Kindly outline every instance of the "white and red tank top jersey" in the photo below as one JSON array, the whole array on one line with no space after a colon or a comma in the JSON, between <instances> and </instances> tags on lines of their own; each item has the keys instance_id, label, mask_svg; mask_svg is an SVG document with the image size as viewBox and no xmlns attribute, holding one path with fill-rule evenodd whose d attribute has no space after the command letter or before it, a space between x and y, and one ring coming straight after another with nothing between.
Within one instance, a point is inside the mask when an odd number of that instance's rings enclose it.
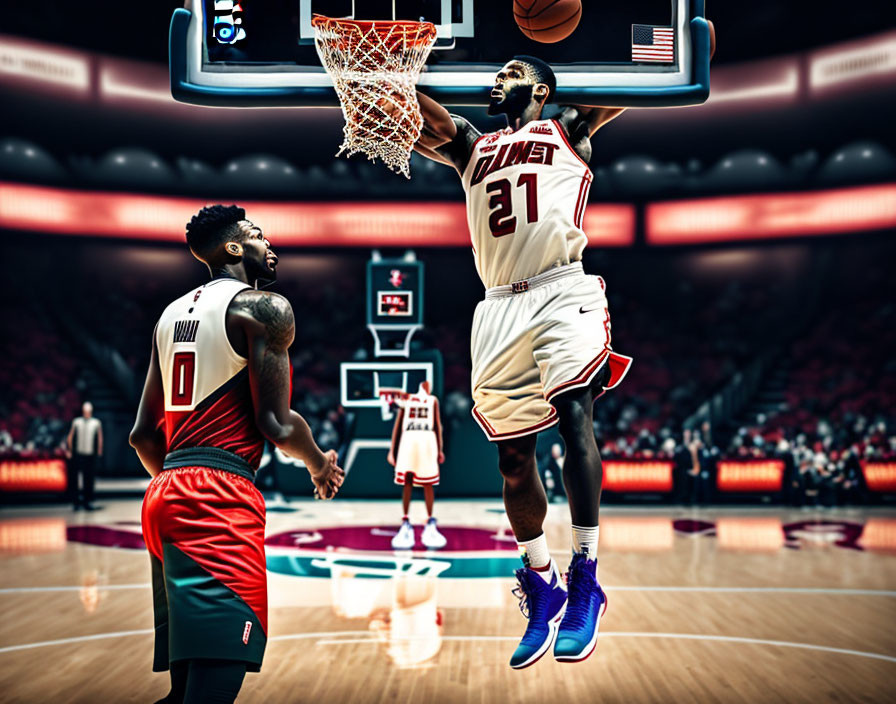
<instances>
[{"instance_id":1,"label":"white and red tank top jersey","mask_svg":"<svg viewBox=\"0 0 896 704\"><path fill-rule=\"evenodd\" d=\"M169 451L197 447L213 447L227 450L243 458L256 471L264 449L264 438L256 426L246 360L233 349L227 336L226 317L229 304L238 293L249 288L245 283L231 279L216 279L180 297L167 307L158 322L155 337L164 391L165 411L165 429Z\"/></svg>"},{"instance_id":2,"label":"white and red tank top jersey","mask_svg":"<svg viewBox=\"0 0 896 704\"><path fill-rule=\"evenodd\" d=\"M507 129L483 135L474 145L470 160L462 176L466 196L468 225L471 236L477 270L486 288L508 284L530 278L549 269L581 260L588 239L581 226L593 176L588 166L573 150L560 124L554 120L539 120L528 123L518 130Z\"/></svg>"},{"instance_id":3,"label":"white and red tank top jersey","mask_svg":"<svg viewBox=\"0 0 896 704\"><path fill-rule=\"evenodd\" d=\"M405 397L401 404L404 410L402 433L413 431L427 431L431 432L435 430L435 396L420 392Z\"/></svg>"}]
</instances>

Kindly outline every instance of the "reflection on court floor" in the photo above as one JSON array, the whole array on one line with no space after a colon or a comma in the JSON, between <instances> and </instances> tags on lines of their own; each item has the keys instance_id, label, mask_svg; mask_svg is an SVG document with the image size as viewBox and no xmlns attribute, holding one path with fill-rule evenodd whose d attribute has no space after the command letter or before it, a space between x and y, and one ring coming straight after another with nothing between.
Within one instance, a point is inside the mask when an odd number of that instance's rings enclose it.
<instances>
[{"instance_id":1,"label":"reflection on court floor","mask_svg":"<svg viewBox=\"0 0 896 704\"><path fill-rule=\"evenodd\" d=\"M448 542L444 550L426 550L419 542L423 516L414 516L418 540L414 550L392 551L389 541L397 528L394 502L346 501L328 504L305 502L269 505L267 543L271 616L270 644L262 674L248 678L239 702L311 701L325 694L339 701L483 701L484 692L500 693L501 700L534 701L557 688L578 699L628 702L672 700L769 701L749 683L765 678L779 701L887 700L896 669L896 510L811 513L772 509L605 509L601 515L600 576L611 599L597 654L574 669L548 660L525 672L510 671L505 662L526 625L509 590L520 559L499 502L442 502L439 525ZM165 677L150 673L151 613L148 563L139 525L139 501L117 501L92 514L74 514L60 507L4 510L0 517L1 603L4 615L0 629L0 688L11 701L117 701L124 684L135 687L133 701L154 701L165 694ZM568 562L565 506L551 505L547 525L548 541L562 567ZM101 673L65 663L106 662ZM302 671L302 697L295 699L298 671ZM53 677L43 677L46 662L53 663Z\"/></svg>"}]
</instances>

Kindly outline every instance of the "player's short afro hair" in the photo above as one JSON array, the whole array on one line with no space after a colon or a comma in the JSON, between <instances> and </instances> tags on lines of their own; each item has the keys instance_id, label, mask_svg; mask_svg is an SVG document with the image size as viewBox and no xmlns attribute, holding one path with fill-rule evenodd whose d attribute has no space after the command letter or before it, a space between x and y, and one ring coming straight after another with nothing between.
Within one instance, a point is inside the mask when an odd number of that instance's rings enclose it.
<instances>
[{"instance_id":1,"label":"player's short afro hair","mask_svg":"<svg viewBox=\"0 0 896 704\"><path fill-rule=\"evenodd\" d=\"M202 255L210 252L232 234L234 225L247 217L244 209L236 205L226 206L218 204L202 208L191 220L186 226L186 236L187 242L193 252Z\"/></svg>"},{"instance_id":2,"label":"player's short afro hair","mask_svg":"<svg viewBox=\"0 0 896 704\"><path fill-rule=\"evenodd\" d=\"M555 96L557 84L554 72L549 64L541 59L528 55L515 55L514 60L528 64L534 69L538 82L547 85L549 90L548 96L546 102L553 102Z\"/></svg>"}]
</instances>

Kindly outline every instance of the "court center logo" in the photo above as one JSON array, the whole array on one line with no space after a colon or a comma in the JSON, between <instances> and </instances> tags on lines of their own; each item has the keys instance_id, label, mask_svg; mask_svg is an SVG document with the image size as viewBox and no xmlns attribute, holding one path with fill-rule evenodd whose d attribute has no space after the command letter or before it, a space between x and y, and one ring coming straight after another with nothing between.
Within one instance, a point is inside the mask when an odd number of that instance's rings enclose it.
<instances>
[{"instance_id":1,"label":"court center logo","mask_svg":"<svg viewBox=\"0 0 896 704\"><path fill-rule=\"evenodd\" d=\"M398 552L391 548L391 540L398 530L398 526L361 525L299 529L274 534L265 539L268 571L284 575L323 578L349 574L356 577L385 578L408 576L452 578L480 578L511 577L520 564L516 543L510 532L475 527L439 526L447 541L446 547L440 550L427 550L420 541L422 530L417 528L415 548ZM146 550L138 522L124 521L107 525L67 526L66 541L98 546L132 550Z\"/></svg>"},{"instance_id":2,"label":"court center logo","mask_svg":"<svg viewBox=\"0 0 896 704\"><path fill-rule=\"evenodd\" d=\"M266 540L268 571L295 576L328 578L337 573L351 572L356 577L381 578L408 576L451 578L481 578L510 577L520 564L515 540L509 532L497 532L483 528L439 526L447 541L446 547L440 550L428 550L419 542L422 531L418 530L414 550L398 551L392 550L391 541L399 526L382 526L360 525L289 531L271 535Z\"/></svg>"}]
</instances>

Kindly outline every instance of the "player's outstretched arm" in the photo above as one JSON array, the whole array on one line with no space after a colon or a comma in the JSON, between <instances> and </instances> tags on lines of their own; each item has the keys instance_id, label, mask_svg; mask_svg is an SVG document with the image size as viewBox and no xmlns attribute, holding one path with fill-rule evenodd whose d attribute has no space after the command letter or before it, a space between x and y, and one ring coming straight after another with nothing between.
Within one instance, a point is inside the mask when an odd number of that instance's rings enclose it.
<instances>
[{"instance_id":1,"label":"player's outstretched arm","mask_svg":"<svg viewBox=\"0 0 896 704\"><path fill-rule=\"evenodd\" d=\"M129 442L136 451L141 462L150 475L154 477L161 471L167 450L167 443L163 429L164 413L164 395L154 330L151 358L134 426L129 436Z\"/></svg>"},{"instance_id":2,"label":"player's outstretched arm","mask_svg":"<svg viewBox=\"0 0 896 704\"><path fill-rule=\"evenodd\" d=\"M336 451L323 452L317 445L305 420L289 407L291 383L288 349L294 338L294 318L291 306L283 297L269 292L245 291L235 298L231 310L246 335L248 351L248 370L257 426L264 436L287 455L301 459L307 466L319 497L326 500L335 496L343 482L345 472L338 466Z\"/></svg>"},{"instance_id":3,"label":"player's outstretched arm","mask_svg":"<svg viewBox=\"0 0 896 704\"><path fill-rule=\"evenodd\" d=\"M477 129L464 118L451 114L439 103L418 91L417 96L424 122L420 137L415 145L415 151L430 159L453 166L461 173L466 167L476 141L481 135Z\"/></svg>"}]
</instances>

